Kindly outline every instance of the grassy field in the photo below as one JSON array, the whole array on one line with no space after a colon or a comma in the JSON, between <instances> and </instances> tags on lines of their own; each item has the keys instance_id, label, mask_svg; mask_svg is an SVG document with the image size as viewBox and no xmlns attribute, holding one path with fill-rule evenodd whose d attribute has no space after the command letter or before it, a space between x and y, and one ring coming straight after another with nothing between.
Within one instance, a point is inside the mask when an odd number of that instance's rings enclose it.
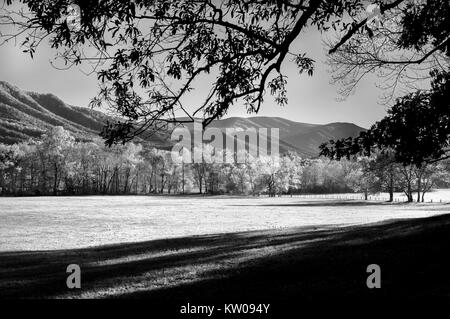
<instances>
[{"instance_id":1,"label":"grassy field","mask_svg":"<svg viewBox=\"0 0 450 319\"><path fill-rule=\"evenodd\" d=\"M313 298L330 298L365 297L414 298L442 296L450 297L449 261L442 256L448 252L450 240L450 204L389 204L376 202L317 200L304 200L296 198L254 199L234 198L87 197L83 198L40 198L0 199L0 244L0 298L20 297L87 298L123 297L128 298L150 298L154 301L192 300L293 300ZM69 291L65 285L67 264L79 264L82 270L82 290ZM382 267L382 290L369 290L366 286L366 266L375 263Z\"/></svg>"},{"instance_id":2,"label":"grassy field","mask_svg":"<svg viewBox=\"0 0 450 319\"><path fill-rule=\"evenodd\" d=\"M119 243L135 242L195 235L239 232L244 231L325 225L350 225L370 223L396 218L413 218L430 216L447 212L447 206L436 204L414 204L369 202L359 201L344 201L328 199L311 199L284 197L280 198L206 197L168 197L122 196L111 197L93 196L89 197L45 197L23 198L0 198L0 251L39 250L73 249Z\"/></svg>"}]
</instances>

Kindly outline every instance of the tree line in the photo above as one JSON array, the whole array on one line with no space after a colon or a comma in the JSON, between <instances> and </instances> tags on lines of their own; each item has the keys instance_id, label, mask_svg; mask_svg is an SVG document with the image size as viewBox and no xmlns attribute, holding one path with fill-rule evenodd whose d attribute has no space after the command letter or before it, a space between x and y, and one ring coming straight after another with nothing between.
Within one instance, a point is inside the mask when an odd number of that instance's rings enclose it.
<instances>
[{"instance_id":1,"label":"tree line","mask_svg":"<svg viewBox=\"0 0 450 319\"><path fill-rule=\"evenodd\" d=\"M41 139L10 145L0 144L0 195L78 195L179 194L199 193L206 194L237 194L256 195L265 194L271 196L283 194L356 192L365 194L366 199L370 193L388 192L392 201L394 192L401 191L405 193L409 201L424 201L425 194L435 187L449 187L449 163L443 162L419 166L405 166L394 161L385 153L348 160L331 160L324 157L311 159L303 158L293 151L275 158L269 155L253 158L247 153L245 163L234 163L220 164L208 161L197 163L184 163L173 156L172 151L162 150L138 143L130 143L123 145L105 146L103 140L83 141L76 141L70 132L61 127L55 127L43 135ZM195 147L194 152L201 150Z\"/></svg>"}]
</instances>

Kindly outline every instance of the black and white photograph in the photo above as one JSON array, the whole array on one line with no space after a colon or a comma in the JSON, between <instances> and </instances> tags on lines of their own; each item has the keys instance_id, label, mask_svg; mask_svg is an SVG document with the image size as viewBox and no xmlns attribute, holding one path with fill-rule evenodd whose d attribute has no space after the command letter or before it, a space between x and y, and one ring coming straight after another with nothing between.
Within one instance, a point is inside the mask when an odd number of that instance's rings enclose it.
<instances>
[{"instance_id":1,"label":"black and white photograph","mask_svg":"<svg viewBox=\"0 0 450 319\"><path fill-rule=\"evenodd\" d=\"M450 2L446 0L10 0L0 0L0 300L33 299L144 299L162 311L158 318L285 318L281 313L318 300L343 300L368 304L398 300L448 299L450 295L450 49Z\"/></svg>"}]
</instances>

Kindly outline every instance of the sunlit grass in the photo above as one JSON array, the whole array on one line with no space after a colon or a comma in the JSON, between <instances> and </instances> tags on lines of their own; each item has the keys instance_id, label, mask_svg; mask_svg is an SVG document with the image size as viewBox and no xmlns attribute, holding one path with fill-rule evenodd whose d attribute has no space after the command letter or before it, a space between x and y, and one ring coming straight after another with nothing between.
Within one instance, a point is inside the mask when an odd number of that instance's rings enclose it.
<instances>
[{"instance_id":1,"label":"sunlit grass","mask_svg":"<svg viewBox=\"0 0 450 319\"><path fill-rule=\"evenodd\" d=\"M23 198L0 198L0 251L67 249L186 236L281 228L302 226L364 224L388 219L425 217L448 212L448 205L436 203L414 204L353 201L344 201L316 198L308 200L296 197L256 198L234 197L197 197L94 196L90 197L45 197Z\"/></svg>"}]
</instances>

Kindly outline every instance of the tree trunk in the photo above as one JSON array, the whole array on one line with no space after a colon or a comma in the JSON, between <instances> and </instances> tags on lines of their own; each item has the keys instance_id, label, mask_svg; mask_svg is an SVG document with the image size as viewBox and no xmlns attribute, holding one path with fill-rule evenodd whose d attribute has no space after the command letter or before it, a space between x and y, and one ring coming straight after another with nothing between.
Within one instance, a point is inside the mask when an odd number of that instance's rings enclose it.
<instances>
[{"instance_id":1,"label":"tree trunk","mask_svg":"<svg viewBox=\"0 0 450 319\"><path fill-rule=\"evenodd\" d=\"M58 170L57 163L55 163L54 166L54 180L53 195L55 196L57 195L57 191L58 175Z\"/></svg>"},{"instance_id":2,"label":"tree trunk","mask_svg":"<svg viewBox=\"0 0 450 319\"><path fill-rule=\"evenodd\" d=\"M407 190L407 198L408 202L413 202L413 197L411 183L412 182L408 181Z\"/></svg>"},{"instance_id":3,"label":"tree trunk","mask_svg":"<svg viewBox=\"0 0 450 319\"><path fill-rule=\"evenodd\" d=\"M160 192L162 195L164 191L165 181L165 174L161 174L161 185Z\"/></svg>"},{"instance_id":4,"label":"tree trunk","mask_svg":"<svg viewBox=\"0 0 450 319\"><path fill-rule=\"evenodd\" d=\"M420 198L421 192L421 178L418 178L417 183L418 187L417 192L417 202L420 202L421 196Z\"/></svg>"},{"instance_id":5,"label":"tree trunk","mask_svg":"<svg viewBox=\"0 0 450 319\"><path fill-rule=\"evenodd\" d=\"M128 186L130 177L131 169L128 168L126 169L125 178L123 192L125 194L129 193L128 192ZM133 185L130 185L130 189L131 191L131 186Z\"/></svg>"},{"instance_id":6,"label":"tree trunk","mask_svg":"<svg viewBox=\"0 0 450 319\"><path fill-rule=\"evenodd\" d=\"M136 176L136 188L135 186L136 195L140 192L138 191L139 179L139 171L137 171Z\"/></svg>"},{"instance_id":7,"label":"tree trunk","mask_svg":"<svg viewBox=\"0 0 450 319\"><path fill-rule=\"evenodd\" d=\"M185 191L185 174L184 165L184 161L182 164L182 192L184 195Z\"/></svg>"},{"instance_id":8,"label":"tree trunk","mask_svg":"<svg viewBox=\"0 0 450 319\"><path fill-rule=\"evenodd\" d=\"M390 173L389 190L389 202L393 202L394 200L394 177L392 165L391 164Z\"/></svg>"}]
</instances>

